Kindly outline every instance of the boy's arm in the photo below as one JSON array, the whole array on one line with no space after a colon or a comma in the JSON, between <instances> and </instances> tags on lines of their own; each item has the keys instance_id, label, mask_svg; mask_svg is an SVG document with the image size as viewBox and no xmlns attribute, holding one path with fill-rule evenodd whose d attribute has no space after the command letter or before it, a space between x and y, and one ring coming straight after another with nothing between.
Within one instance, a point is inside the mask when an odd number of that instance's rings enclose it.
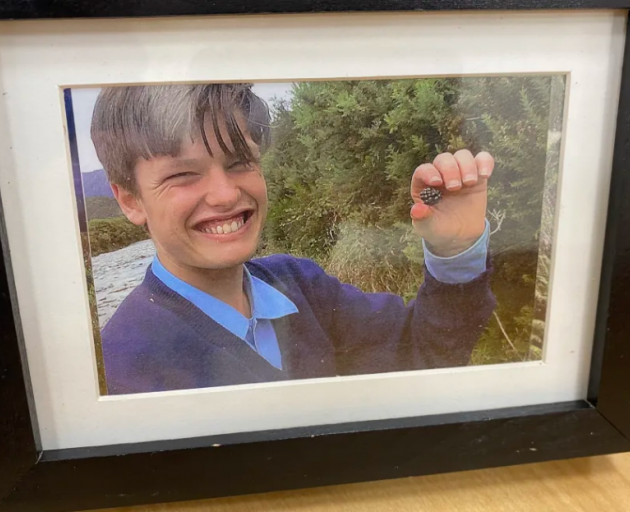
<instances>
[{"instance_id":1,"label":"boy's arm","mask_svg":"<svg viewBox=\"0 0 630 512\"><path fill-rule=\"evenodd\" d=\"M486 220L485 231L476 243L461 254L443 259L434 255L425 247L425 281L419 291L412 313L411 328L415 333L420 333L420 338L412 333L413 342L410 347L413 360L420 361L429 368L468 365L472 351L484 329L496 305L495 298L490 289L491 264L488 252L490 226Z\"/></svg>"},{"instance_id":2,"label":"boy's arm","mask_svg":"<svg viewBox=\"0 0 630 512\"><path fill-rule=\"evenodd\" d=\"M438 281L425 267L425 279L416 297L406 305L401 297L388 293L366 293L327 274L311 260L302 260L301 267L305 272L306 294L311 305L318 315L335 346L337 371L341 375L373 373L462 366L468 364L471 354L495 307L495 300L490 288L490 259L485 263L486 270L469 282L453 284Z\"/></svg>"},{"instance_id":3,"label":"boy's arm","mask_svg":"<svg viewBox=\"0 0 630 512\"><path fill-rule=\"evenodd\" d=\"M425 250L425 280L415 300L405 306L400 298L390 294L364 294L354 287L336 282L331 330L336 344L341 373L362 373L467 365L471 353L495 306L495 300L490 288L490 263L487 257L488 225L486 220L487 182L494 168L493 158L487 153L480 153L475 157L467 150L438 155L432 164L423 164L415 170L411 184L411 195L415 203L411 211L414 230L422 237ZM429 187L440 188L442 200L432 205L425 205L421 198L423 190Z\"/></svg>"}]
</instances>

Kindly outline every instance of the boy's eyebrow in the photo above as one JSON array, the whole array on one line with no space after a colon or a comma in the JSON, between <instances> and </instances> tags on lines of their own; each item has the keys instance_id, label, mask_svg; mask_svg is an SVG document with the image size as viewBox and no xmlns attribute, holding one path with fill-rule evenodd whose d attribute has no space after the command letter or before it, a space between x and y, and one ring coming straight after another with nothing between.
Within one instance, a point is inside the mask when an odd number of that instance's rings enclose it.
<instances>
[{"instance_id":1,"label":"boy's eyebrow","mask_svg":"<svg viewBox=\"0 0 630 512\"><path fill-rule=\"evenodd\" d=\"M166 172L174 170L200 168L201 164L200 160L193 158L180 158L174 157L166 163L160 167L160 171Z\"/></svg>"}]
</instances>

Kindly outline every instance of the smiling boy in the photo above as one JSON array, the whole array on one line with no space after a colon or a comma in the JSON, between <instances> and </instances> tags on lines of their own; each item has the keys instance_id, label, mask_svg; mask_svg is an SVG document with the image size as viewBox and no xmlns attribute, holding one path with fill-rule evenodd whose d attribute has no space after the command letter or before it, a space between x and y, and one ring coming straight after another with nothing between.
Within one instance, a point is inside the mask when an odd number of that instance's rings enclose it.
<instances>
[{"instance_id":1,"label":"smiling boy","mask_svg":"<svg viewBox=\"0 0 630 512\"><path fill-rule=\"evenodd\" d=\"M330 276L312 261L281 254L253 260L267 215L267 192L259 161L268 141L269 116L266 104L245 84L192 85L115 87L103 89L94 108L91 137L117 200L130 222L147 227L157 252L143 282L121 304L101 333L107 385L109 394L136 393L250 383L464 365L494 308L487 267L488 226L486 220L487 182L495 165L490 154L460 151L453 155L445 153L411 171L412 225L425 244L426 278L415 299L406 306L401 298L387 293L367 294ZM420 192L428 186L440 187L444 198L431 208L420 201Z\"/></svg>"}]
</instances>

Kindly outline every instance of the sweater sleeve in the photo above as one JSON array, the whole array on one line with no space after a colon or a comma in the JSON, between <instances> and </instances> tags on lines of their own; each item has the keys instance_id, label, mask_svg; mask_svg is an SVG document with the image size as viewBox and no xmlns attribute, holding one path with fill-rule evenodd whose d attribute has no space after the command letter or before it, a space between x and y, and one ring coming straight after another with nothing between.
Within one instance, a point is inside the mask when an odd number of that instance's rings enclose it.
<instances>
[{"instance_id":1,"label":"sweater sleeve","mask_svg":"<svg viewBox=\"0 0 630 512\"><path fill-rule=\"evenodd\" d=\"M449 284L438 281L425 269L425 279L414 300L406 305L400 296L387 293L365 293L354 286L342 283L309 260L302 260L301 268L309 274L307 281L309 299L335 346L338 373L342 375L463 366L468 364L473 349L493 312L496 302L490 288L491 261L486 264L487 270L469 283Z\"/></svg>"}]
</instances>

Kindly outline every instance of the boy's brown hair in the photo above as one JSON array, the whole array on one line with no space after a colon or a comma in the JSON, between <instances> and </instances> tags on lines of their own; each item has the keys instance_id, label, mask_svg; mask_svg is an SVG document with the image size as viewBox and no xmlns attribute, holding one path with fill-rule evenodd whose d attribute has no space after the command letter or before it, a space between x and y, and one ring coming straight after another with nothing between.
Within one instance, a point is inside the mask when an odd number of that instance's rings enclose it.
<instances>
[{"instance_id":1,"label":"boy's brown hair","mask_svg":"<svg viewBox=\"0 0 630 512\"><path fill-rule=\"evenodd\" d=\"M251 90L251 84L211 84L207 85L170 85L114 87L104 88L98 96L92 117L91 136L99 159L103 165L109 181L135 194L138 192L134 172L135 166L139 158L148 159L158 156L179 156L183 142L187 139L192 143L200 136L207 150L211 154L205 128L206 119L210 120L219 145L226 154L251 162L255 158L238 123L239 118L245 122L248 135L263 151L269 143L269 111L266 103ZM223 120L233 152L221 135L219 127Z\"/></svg>"}]
</instances>

